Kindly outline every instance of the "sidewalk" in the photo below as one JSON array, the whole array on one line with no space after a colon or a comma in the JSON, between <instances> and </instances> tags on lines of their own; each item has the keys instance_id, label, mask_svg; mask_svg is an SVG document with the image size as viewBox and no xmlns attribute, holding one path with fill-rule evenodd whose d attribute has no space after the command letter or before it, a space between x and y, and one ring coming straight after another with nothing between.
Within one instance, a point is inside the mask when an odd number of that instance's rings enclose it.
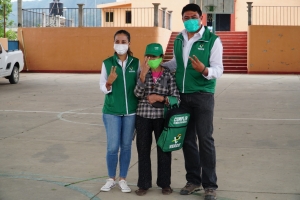
<instances>
[{"instance_id":1,"label":"sidewalk","mask_svg":"<svg viewBox=\"0 0 300 200\"><path fill-rule=\"evenodd\" d=\"M133 192L124 195L117 186L109 192L100 192L100 188L104 184L107 177L105 156L106 152L106 139L101 112L104 95L100 92L98 84L100 75L96 74L61 74L21 73L19 84L11 85L5 78L0 80L0 200L86 200L151 199L186 200L203 199L203 190L192 195L183 196L178 193L185 184L185 172L182 151L177 151L172 154L172 187L175 192L168 196L163 196L160 189L156 187L156 148L154 143L152 155L153 188L144 196L140 197L135 194L137 178L137 155L135 141L133 142L131 164L127 180ZM217 82L217 90L215 96L214 136L217 154L218 200L300 200L300 75L235 75L225 74Z\"/></svg>"}]
</instances>

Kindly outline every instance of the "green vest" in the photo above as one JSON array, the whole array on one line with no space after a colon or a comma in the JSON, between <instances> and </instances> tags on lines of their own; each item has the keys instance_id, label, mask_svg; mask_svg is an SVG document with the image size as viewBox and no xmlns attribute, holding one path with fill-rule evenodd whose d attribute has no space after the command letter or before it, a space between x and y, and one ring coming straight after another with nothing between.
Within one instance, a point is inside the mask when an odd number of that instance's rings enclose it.
<instances>
[{"instance_id":1,"label":"green vest","mask_svg":"<svg viewBox=\"0 0 300 200\"><path fill-rule=\"evenodd\" d=\"M112 92L105 95L105 99L104 104L102 111L106 114L119 115L125 115L135 113L137 108L138 100L134 93L134 91L137 81L137 76L139 64L139 60L134 57L128 56L125 73L123 74L122 66L118 64L118 57L115 55L103 61L107 72L107 76L109 76L112 66L116 66L116 70L117 76L116 80L112 83Z\"/></svg>"},{"instance_id":2,"label":"green vest","mask_svg":"<svg viewBox=\"0 0 300 200\"><path fill-rule=\"evenodd\" d=\"M216 79L208 80L202 76L203 75L192 67L191 61L189 60L186 68L184 67L183 54L183 44L184 39L181 32L176 38L174 42L174 50L176 61L177 66L175 75L176 77L176 83L178 88L181 93L185 93L204 92L214 93L215 91ZM219 37L212 33L211 33L206 26L202 38L193 43L189 56L193 57L194 54L206 67L210 67L209 63L210 55L211 50L215 41Z\"/></svg>"}]
</instances>

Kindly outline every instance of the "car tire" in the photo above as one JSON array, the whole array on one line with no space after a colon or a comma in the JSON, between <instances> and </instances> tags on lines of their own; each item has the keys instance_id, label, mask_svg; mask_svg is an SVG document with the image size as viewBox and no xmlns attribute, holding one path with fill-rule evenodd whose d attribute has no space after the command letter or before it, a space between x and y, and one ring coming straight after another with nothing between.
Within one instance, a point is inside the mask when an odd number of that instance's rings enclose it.
<instances>
[{"instance_id":1,"label":"car tire","mask_svg":"<svg viewBox=\"0 0 300 200\"><path fill-rule=\"evenodd\" d=\"M15 84L18 83L19 79L19 68L16 66L15 65L10 76L9 77L9 81L11 84Z\"/></svg>"}]
</instances>

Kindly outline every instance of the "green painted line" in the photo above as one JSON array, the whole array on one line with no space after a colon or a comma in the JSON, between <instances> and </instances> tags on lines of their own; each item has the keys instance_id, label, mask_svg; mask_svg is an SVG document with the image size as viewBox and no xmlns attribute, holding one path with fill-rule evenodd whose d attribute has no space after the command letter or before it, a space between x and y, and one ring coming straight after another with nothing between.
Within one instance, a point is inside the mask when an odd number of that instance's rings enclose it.
<instances>
[{"instance_id":1,"label":"green painted line","mask_svg":"<svg viewBox=\"0 0 300 200\"><path fill-rule=\"evenodd\" d=\"M52 183L57 184L57 185L69 188L70 189L74 190L86 196L91 200L100 200L97 196L92 193L89 192L81 188L74 185L65 186L66 184L67 183L57 182L49 182Z\"/></svg>"},{"instance_id":2,"label":"green painted line","mask_svg":"<svg viewBox=\"0 0 300 200\"><path fill-rule=\"evenodd\" d=\"M88 191L86 191L86 190L76 186L75 184L76 184L88 181L94 181L97 179L107 178L107 176L98 177L82 180L70 183L66 183L55 181L53 181L41 178L35 177L33 177L38 175L12 175L4 173L0 173L0 177L12 178L17 179L26 179L30 180L41 181L54 184L71 189L80 193L87 197L91 200L102 200L97 197L97 195L101 192L99 192L96 194L91 193ZM233 199L217 196L217 199L220 200L236 200L234 199ZM205 195L196 191L195 193L191 194L197 196L202 197ZM174 193L175 192L179 194L180 193L180 189L174 189ZM157 187L153 187L151 188L160 190L162 188ZM136 186L136 184L127 183L129 184L127 185ZM67 177L70 178L72 177Z\"/></svg>"},{"instance_id":3,"label":"green painted line","mask_svg":"<svg viewBox=\"0 0 300 200\"><path fill-rule=\"evenodd\" d=\"M79 183L93 180L98 179L104 178L108 178L108 176L104 176L100 177L97 177L89 179L87 179L75 182L67 184L66 186L65 184L65 187L75 184Z\"/></svg>"},{"instance_id":4,"label":"green painted line","mask_svg":"<svg viewBox=\"0 0 300 200\"><path fill-rule=\"evenodd\" d=\"M217 200L236 200L234 199L226 198L218 196L217 195ZM195 192L190 195L192 195L202 197L203 196L204 198L204 194L202 194L198 192ZM175 192L180 193L180 189L176 190L178 189L174 189ZM202 188L201 191L203 190Z\"/></svg>"}]
</instances>

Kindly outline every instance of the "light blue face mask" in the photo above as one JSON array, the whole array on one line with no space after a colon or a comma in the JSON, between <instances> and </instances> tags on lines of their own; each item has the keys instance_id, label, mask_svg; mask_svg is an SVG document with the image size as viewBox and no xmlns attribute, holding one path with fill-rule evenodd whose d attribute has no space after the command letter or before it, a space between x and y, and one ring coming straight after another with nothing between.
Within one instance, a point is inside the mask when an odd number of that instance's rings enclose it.
<instances>
[{"instance_id":1,"label":"light blue face mask","mask_svg":"<svg viewBox=\"0 0 300 200\"><path fill-rule=\"evenodd\" d=\"M199 25L199 19L190 19L185 21L184 20L184 25L186 30L189 32L197 32L195 31L199 30L200 26Z\"/></svg>"}]
</instances>

